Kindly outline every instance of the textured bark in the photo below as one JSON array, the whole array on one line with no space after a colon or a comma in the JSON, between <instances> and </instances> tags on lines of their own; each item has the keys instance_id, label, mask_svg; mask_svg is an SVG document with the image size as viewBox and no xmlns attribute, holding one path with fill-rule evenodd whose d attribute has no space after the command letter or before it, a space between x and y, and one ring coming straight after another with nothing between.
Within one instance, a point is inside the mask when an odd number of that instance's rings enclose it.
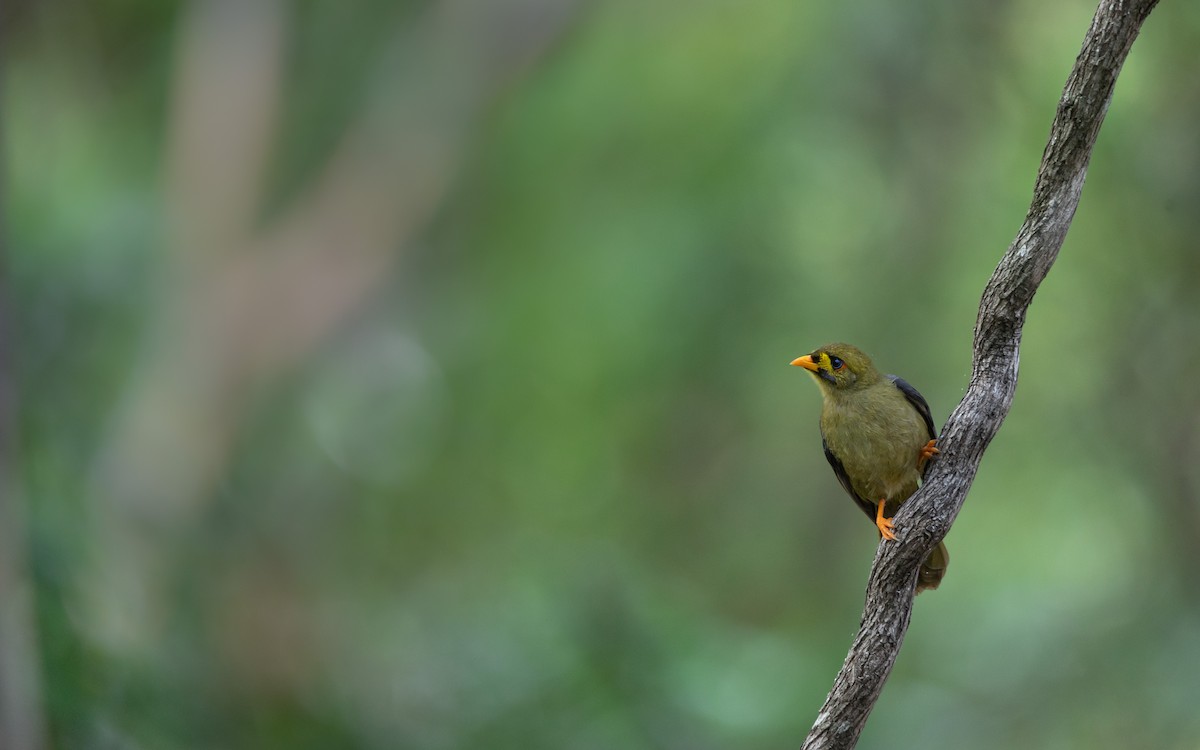
<instances>
[{"instance_id":1,"label":"textured bark","mask_svg":"<svg viewBox=\"0 0 1200 750\"><path fill-rule=\"evenodd\" d=\"M1037 175L1032 202L1024 222L984 289L975 328L972 376L964 398L950 416L939 439L941 454L930 468L924 486L902 507L895 519L897 541L881 543L869 579L862 623L835 682L802 748L809 749L853 748L892 668L910 622L917 570L922 560L946 534L962 506L984 452L1009 411L1017 381L1020 340L1026 312L1037 289L1056 258L1077 208L1090 156L1121 68L1141 26L1158 0L1101 0L1060 100Z\"/></svg>"}]
</instances>

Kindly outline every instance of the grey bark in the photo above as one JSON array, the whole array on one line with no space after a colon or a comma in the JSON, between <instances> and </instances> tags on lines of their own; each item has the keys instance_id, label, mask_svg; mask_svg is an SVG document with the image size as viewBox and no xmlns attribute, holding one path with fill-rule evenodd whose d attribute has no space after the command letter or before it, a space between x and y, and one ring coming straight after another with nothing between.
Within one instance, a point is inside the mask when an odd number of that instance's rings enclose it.
<instances>
[{"instance_id":1,"label":"grey bark","mask_svg":"<svg viewBox=\"0 0 1200 750\"><path fill-rule=\"evenodd\" d=\"M1141 27L1158 0L1101 0L1063 91L1036 179L1032 202L1024 222L984 289L975 328L972 376L964 398L950 416L939 439L940 455L930 468L924 486L904 504L895 519L897 541L881 543L870 574L862 623L835 682L803 746L804 750L853 748L894 664L910 621L917 570L922 560L946 534L962 506L984 452L1009 411L1017 381L1020 340L1026 312L1037 289L1057 257L1077 207L1094 143L1109 105L1119 71Z\"/></svg>"}]
</instances>

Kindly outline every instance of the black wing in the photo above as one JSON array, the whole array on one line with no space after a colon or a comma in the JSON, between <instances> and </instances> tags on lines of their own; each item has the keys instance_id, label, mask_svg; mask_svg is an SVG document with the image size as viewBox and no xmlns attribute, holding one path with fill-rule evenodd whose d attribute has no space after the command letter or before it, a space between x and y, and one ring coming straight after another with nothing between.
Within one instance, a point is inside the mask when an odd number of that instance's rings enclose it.
<instances>
[{"instance_id":1,"label":"black wing","mask_svg":"<svg viewBox=\"0 0 1200 750\"><path fill-rule=\"evenodd\" d=\"M823 436L822 442L824 453L839 482L844 489L866 514L874 522L876 515L876 505L865 500L854 491L850 480L841 461L829 448Z\"/></svg>"},{"instance_id":2,"label":"black wing","mask_svg":"<svg viewBox=\"0 0 1200 750\"><path fill-rule=\"evenodd\" d=\"M885 376L898 388L923 419L927 428L929 439L936 439L937 435L930 408L926 400L911 384L899 377L894 375Z\"/></svg>"}]
</instances>

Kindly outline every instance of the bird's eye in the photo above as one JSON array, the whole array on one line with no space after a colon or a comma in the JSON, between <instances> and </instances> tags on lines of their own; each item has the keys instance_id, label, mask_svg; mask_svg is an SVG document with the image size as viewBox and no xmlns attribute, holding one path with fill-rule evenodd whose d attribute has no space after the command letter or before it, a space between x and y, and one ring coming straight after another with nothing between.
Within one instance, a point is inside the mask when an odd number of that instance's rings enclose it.
<instances>
[{"instance_id":1,"label":"bird's eye","mask_svg":"<svg viewBox=\"0 0 1200 750\"><path fill-rule=\"evenodd\" d=\"M837 357L830 357L830 364L833 370L841 370L844 366L844 361Z\"/></svg>"}]
</instances>

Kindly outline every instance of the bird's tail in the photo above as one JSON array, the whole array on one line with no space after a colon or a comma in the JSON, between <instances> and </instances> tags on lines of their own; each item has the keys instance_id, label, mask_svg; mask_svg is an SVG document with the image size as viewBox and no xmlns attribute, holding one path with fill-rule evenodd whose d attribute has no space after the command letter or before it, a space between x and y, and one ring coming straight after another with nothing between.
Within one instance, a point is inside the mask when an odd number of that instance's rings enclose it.
<instances>
[{"instance_id":1,"label":"bird's tail","mask_svg":"<svg viewBox=\"0 0 1200 750\"><path fill-rule=\"evenodd\" d=\"M948 567L949 555L944 543L939 542L938 546L929 554L919 568L916 590L917 595L927 589L937 589Z\"/></svg>"}]
</instances>

